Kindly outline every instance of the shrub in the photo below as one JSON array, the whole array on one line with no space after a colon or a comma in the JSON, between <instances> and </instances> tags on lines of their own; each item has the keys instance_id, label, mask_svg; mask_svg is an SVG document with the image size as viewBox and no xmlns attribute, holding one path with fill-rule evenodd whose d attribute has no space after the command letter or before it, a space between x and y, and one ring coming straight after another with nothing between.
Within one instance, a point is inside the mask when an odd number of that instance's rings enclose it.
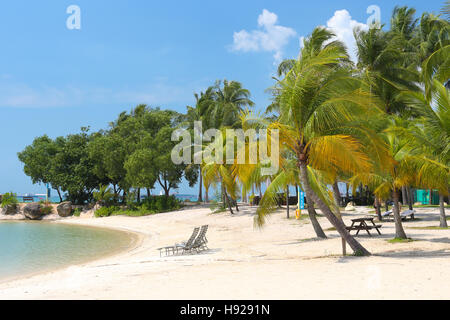
<instances>
[{"instance_id":1,"label":"shrub","mask_svg":"<svg viewBox=\"0 0 450 320\"><path fill-rule=\"evenodd\" d=\"M9 192L11 193L6 193L2 196L1 203L1 207L3 208L9 205L15 207L17 206L18 202L17 197L15 193Z\"/></svg>"},{"instance_id":2,"label":"shrub","mask_svg":"<svg viewBox=\"0 0 450 320\"><path fill-rule=\"evenodd\" d=\"M94 192L93 195L94 200L95 200L98 204L107 206L111 204L114 200L115 195L111 189L107 186L100 185L99 190Z\"/></svg>"},{"instance_id":3,"label":"shrub","mask_svg":"<svg viewBox=\"0 0 450 320\"><path fill-rule=\"evenodd\" d=\"M148 211L159 212L157 213L170 211L178 209L181 207L181 202L174 196L169 196L169 197L162 195L164 196L153 196L149 198L145 199L141 207L141 210Z\"/></svg>"},{"instance_id":4,"label":"shrub","mask_svg":"<svg viewBox=\"0 0 450 320\"><path fill-rule=\"evenodd\" d=\"M53 211L53 207L51 206L49 202L47 202L41 201L40 204L42 214L45 215L51 214Z\"/></svg>"},{"instance_id":5,"label":"shrub","mask_svg":"<svg viewBox=\"0 0 450 320\"><path fill-rule=\"evenodd\" d=\"M80 208L76 208L73 212L73 216L78 217L80 217L82 210Z\"/></svg>"},{"instance_id":6,"label":"shrub","mask_svg":"<svg viewBox=\"0 0 450 320\"><path fill-rule=\"evenodd\" d=\"M99 209L95 211L95 217L99 218L100 217L108 217L112 215L115 211L119 211L120 209L120 208L112 206L113 207L102 207Z\"/></svg>"}]
</instances>

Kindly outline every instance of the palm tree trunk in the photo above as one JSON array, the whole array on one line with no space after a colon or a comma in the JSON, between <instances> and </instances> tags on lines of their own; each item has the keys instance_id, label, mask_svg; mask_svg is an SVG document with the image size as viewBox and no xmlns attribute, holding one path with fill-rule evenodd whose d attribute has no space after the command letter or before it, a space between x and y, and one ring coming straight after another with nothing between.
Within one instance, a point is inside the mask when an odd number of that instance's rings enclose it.
<instances>
[{"instance_id":1,"label":"palm tree trunk","mask_svg":"<svg viewBox=\"0 0 450 320\"><path fill-rule=\"evenodd\" d=\"M338 208L342 206L342 202L339 188L338 183L336 180L332 186L335 200L338 207Z\"/></svg>"},{"instance_id":2,"label":"palm tree trunk","mask_svg":"<svg viewBox=\"0 0 450 320\"><path fill-rule=\"evenodd\" d=\"M412 189L409 185L406 189L407 189L408 200L409 210L413 210L413 205L414 201Z\"/></svg>"},{"instance_id":3,"label":"palm tree trunk","mask_svg":"<svg viewBox=\"0 0 450 320\"><path fill-rule=\"evenodd\" d=\"M287 219L290 219L290 214L289 199L289 186L287 186L286 189L286 207Z\"/></svg>"},{"instance_id":4,"label":"palm tree trunk","mask_svg":"<svg viewBox=\"0 0 450 320\"><path fill-rule=\"evenodd\" d=\"M314 202L307 196L306 198L309 217L312 224L317 237L320 238L326 239L327 237L324 232L317 219L317 214L314 208Z\"/></svg>"},{"instance_id":5,"label":"palm tree trunk","mask_svg":"<svg viewBox=\"0 0 450 320\"><path fill-rule=\"evenodd\" d=\"M379 198L375 197L375 207L377 216L379 221L382 221L381 208L381 204Z\"/></svg>"},{"instance_id":6,"label":"palm tree trunk","mask_svg":"<svg viewBox=\"0 0 450 320\"><path fill-rule=\"evenodd\" d=\"M209 189L207 188L205 188L205 203L209 203Z\"/></svg>"},{"instance_id":7,"label":"palm tree trunk","mask_svg":"<svg viewBox=\"0 0 450 320\"><path fill-rule=\"evenodd\" d=\"M443 228L448 228L448 226L446 218L445 208L444 199L444 195L440 193L439 195L440 209L440 227Z\"/></svg>"},{"instance_id":8,"label":"palm tree trunk","mask_svg":"<svg viewBox=\"0 0 450 320\"><path fill-rule=\"evenodd\" d=\"M432 205L432 189L430 189L429 192L429 205Z\"/></svg>"},{"instance_id":9,"label":"palm tree trunk","mask_svg":"<svg viewBox=\"0 0 450 320\"><path fill-rule=\"evenodd\" d=\"M407 204L407 194L406 187L404 186L402 186L402 204L405 205Z\"/></svg>"},{"instance_id":10,"label":"palm tree trunk","mask_svg":"<svg viewBox=\"0 0 450 320\"><path fill-rule=\"evenodd\" d=\"M388 200L385 200L385 209L387 213L389 211L389 207Z\"/></svg>"},{"instance_id":11,"label":"palm tree trunk","mask_svg":"<svg viewBox=\"0 0 450 320\"><path fill-rule=\"evenodd\" d=\"M400 214L399 197L399 191L395 189L393 191L393 196L394 206L393 210L395 225L395 238L402 239L407 239L407 237L402 225L402 222Z\"/></svg>"},{"instance_id":12,"label":"palm tree trunk","mask_svg":"<svg viewBox=\"0 0 450 320\"><path fill-rule=\"evenodd\" d=\"M202 202L203 201L202 196L202 191L203 183L202 179L203 180L201 168L199 170L199 191L198 202Z\"/></svg>"},{"instance_id":13,"label":"palm tree trunk","mask_svg":"<svg viewBox=\"0 0 450 320\"><path fill-rule=\"evenodd\" d=\"M299 165L300 169L300 178L305 191L310 199L317 204L323 213L331 223L336 229L341 236L349 245L352 249L356 255L368 256L372 254L368 251L353 237L350 234L347 230L345 224L338 218L333 213L323 201L318 197L310 186L308 177L307 166L305 162L301 162Z\"/></svg>"},{"instance_id":14,"label":"palm tree trunk","mask_svg":"<svg viewBox=\"0 0 450 320\"><path fill-rule=\"evenodd\" d=\"M137 203L140 203L141 201L141 191L139 187L137 190Z\"/></svg>"}]
</instances>

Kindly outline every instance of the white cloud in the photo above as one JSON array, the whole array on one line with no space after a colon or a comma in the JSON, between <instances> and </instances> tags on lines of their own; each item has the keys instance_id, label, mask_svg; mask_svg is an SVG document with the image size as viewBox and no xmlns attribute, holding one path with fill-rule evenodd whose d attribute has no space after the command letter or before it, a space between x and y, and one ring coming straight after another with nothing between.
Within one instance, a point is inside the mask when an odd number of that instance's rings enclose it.
<instances>
[{"instance_id":1,"label":"white cloud","mask_svg":"<svg viewBox=\"0 0 450 320\"><path fill-rule=\"evenodd\" d=\"M369 27L366 24L353 20L349 12L345 10L339 10L335 12L332 18L327 21L327 27L336 34L336 38L341 41L347 46L348 52L352 61L357 62L357 52L356 41L353 32L355 28L360 28L366 31Z\"/></svg>"},{"instance_id":2,"label":"white cloud","mask_svg":"<svg viewBox=\"0 0 450 320\"><path fill-rule=\"evenodd\" d=\"M278 20L278 16L276 14L264 9L262 13L258 18L258 30L247 31L243 30L234 33L234 42L232 48L234 51L253 52L265 51L266 52L273 52L275 61L277 63L281 61L283 57L283 49L288 43L291 37L296 36L296 31L290 28L282 26L277 24Z\"/></svg>"}]
</instances>

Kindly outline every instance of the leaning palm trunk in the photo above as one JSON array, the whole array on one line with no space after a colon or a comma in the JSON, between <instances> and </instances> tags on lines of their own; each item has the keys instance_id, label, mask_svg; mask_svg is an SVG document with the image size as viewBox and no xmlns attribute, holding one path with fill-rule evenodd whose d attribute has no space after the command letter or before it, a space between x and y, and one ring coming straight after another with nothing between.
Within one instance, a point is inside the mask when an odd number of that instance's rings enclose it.
<instances>
[{"instance_id":1,"label":"leaning palm trunk","mask_svg":"<svg viewBox=\"0 0 450 320\"><path fill-rule=\"evenodd\" d=\"M395 238L402 239L407 239L407 237L402 225L402 220L400 215L399 196L399 191L395 189L393 191L393 196L394 206L393 211L394 215L395 227Z\"/></svg>"},{"instance_id":2,"label":"leaning palm trunk","mask_svg":"<svg viewBox=\"0 0 450 320\"><path fill-rule=\"evenodd\" d=\"M316 216L317 216L314 206L314 202L307 196L306 198L308 210L308 214L312 224L317 237L320 238L326 239L327 237L324 232L318 221Z\"/></svg>"},{"instance_id":3,"label":"leaning palm trunk","mask_svg":"<svg viewBox=\"0 0 450 320\"><path fill-rule=\"evenodd\" d=\"M440 194L439 193L440 211L440 227L443 228L448 228L447 220L446 219L445 208L444 199L444 195Z\"/></svg>"},{"instance_id":4,"label":"leaning palm trunk","mask_svg":"<svg viewBox=\"0 0 450 320\"><path fill-rule=\"evenodd\" d=\"M335 200L336 202L337 208L342 207L342 202L339 188L337 180L332 186Z\"/></svg>"},{"instance_id":5,"label":"leaning palm trunk","mask_svg":"<svg viewBox=\"0 0 450 320\"><path fill-rule=\"evenodd\" d=\"M301 162L299 165L300 171L300 177L301 181L306 193L311 200L318 205L322 212L336 229L341 236L351 247L355 254L365 256L371 255L360 243L353 238L347 230L345 225L329 208L317 195L312 189L308 179L307 166L305 162Z\"/></svg>"}]
</instances>

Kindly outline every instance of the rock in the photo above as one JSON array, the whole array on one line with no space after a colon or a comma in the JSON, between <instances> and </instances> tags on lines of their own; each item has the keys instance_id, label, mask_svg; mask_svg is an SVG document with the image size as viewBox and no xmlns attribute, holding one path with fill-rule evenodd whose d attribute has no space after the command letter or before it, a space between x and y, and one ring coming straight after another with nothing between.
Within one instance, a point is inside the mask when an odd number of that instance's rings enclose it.
<instances>
[{"instance_id":1,"label":"rock","mask_svg":"<svg viewBox=\"0 0 450 320\"><path fill-rule=\"evenodd\" d=\"M23 210L23 215L24 213L25 217L31 220L37 220L41 219L43 214L42 215L41 206L39 203L32 203L26 205Z\"/></svg>"},{"instance_id":2,"label":"rock","mask_svg":"<svg viewBox=\"0 0 450 320\"><path fill-rule=\"evenodd\" d=\"M63 202L57 206L57 211L59 216L62 217L68 217L72 215L72 202Z\"/></svg>"},{"instance_id":3,"label":"rock","mask_svg":"<svg viewBox=\"0 0 450 320\"><path fill-rule=\"evenodd\" d=\"M6 205L5 207L1 208L1 209L0 213L4 215L15 215L17 212L17 206L13 205Z\"/></svg>"}]
</instances>

